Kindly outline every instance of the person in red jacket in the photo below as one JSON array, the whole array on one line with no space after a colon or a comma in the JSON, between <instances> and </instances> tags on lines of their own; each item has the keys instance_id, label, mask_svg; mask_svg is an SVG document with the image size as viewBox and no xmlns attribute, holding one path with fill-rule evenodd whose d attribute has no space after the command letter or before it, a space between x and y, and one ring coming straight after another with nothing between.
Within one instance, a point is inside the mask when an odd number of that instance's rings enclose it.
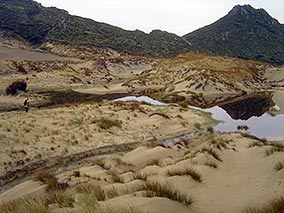
<instances>
[{"instance_id":1,"label":"person in red jacket","mask_svg":"<svg viewBox=\"0 0 284 213\"><path fill-rule=\"evenodd\" d=\"M26 97L24 101L24 107L26 112L28 112L30 108L30 98L28 97Z\"/></svg>"}]
</instances>

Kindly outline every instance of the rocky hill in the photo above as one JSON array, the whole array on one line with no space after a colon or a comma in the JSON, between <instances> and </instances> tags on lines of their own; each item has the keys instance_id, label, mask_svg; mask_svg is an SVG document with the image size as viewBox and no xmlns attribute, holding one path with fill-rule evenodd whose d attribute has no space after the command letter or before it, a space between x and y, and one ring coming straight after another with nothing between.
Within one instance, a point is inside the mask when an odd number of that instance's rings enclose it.
<instances>
[{"instance_id":1,"label":"rocky hill","mask_svg":"<svg viewBox=\"0 0 284 213\"><path fill-rule=\"evenodd\" d=\"M76 46L83 45L89 48L104 48L115 50L116 52L124 54L160 57L172 57L190 51L194 51L203 52L215 55L230 56L273 63L284 63L284 26L262 9L255 9L248 5L240 6L236 6L224 17L212 24L181 37L174 34L159 30L155 30L148 34L138 30L134 31L129 31L107 24L94 21L93 20L71 15L66 11L52 7L44 7L40 4L32 0L0 0L0 32L26 41L37 47L43 46L44 47L48 44Z\"/></svg>"},{"instance_id":2,"label":"rocky hill","mask_svg":"<svg viewBox=\"0 0 284 213\"><path fill-rule=\"evenodd\" d=\"M46 42L51 42L92 45L99 47L110 48L120 52L136 55L157 56L167 57L176 55L182 52L188 51L188 44L180 37L174 34L158 30L153 31L149 34L139 31L127 31L120 28L88 19L70 15L68 12L52 7L47 8L32 0L0 0L0 31L8 32L12 34L20 36L35 46L39 46Z\"/></svg>"},{"instance_id":3,"label":"rocky hill","mask_svg":"<svg viewBox=\"0 0 284 213\"><path fill-rule=\"evenodd\" d=\"M284 63L284 26L275 19L270 16L264 9L255 9L249 5L245 5L243 6L236 6L224 17L212 24L195 31L184 36L184 38L190 42L193 50L208 53L215 55L224 55L273 63Z\"/></svg>"}]
</instances>

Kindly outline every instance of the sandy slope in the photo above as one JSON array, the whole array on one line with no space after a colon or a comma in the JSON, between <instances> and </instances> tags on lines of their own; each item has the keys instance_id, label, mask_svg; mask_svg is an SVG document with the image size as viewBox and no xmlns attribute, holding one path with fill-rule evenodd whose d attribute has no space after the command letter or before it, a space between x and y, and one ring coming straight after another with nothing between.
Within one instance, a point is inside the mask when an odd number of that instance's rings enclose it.
<instances>
[{"instance_id":1,"label":"sandy slope","mask_svg":"<svg viewBox=\"0 0 284 213\"><path fill-rule=\"evenodd\" d=\"M72 172L60 175L60 180L68 180L75 185L80 183L87 182L94 184L98 184L106 190L113 188L119 191L120 196L99 203L108 206L123 206L128 205L138 207L144 212L150 213L163 212L167 213L178 212L190 212L221 213L219 212L241 213L244 208L253 204L262 204L277 196L284 195L283 186L284 188L284 170L276 171L274 168L276 162L284 162L283 153L277 152L271 155L267 156L265 151L271 148L269 145L248 147L254 143L263 144L260 141L244 137L239 134L235 133L219 135L206 134L197 138L198 142L195 147L190 149L183 145L177 145L171 148L155 147L156 148L140 147L121 157L119 161L113 159L105 159L105 164L103 167L99 166L84 167L80 169L81 176L76 179L77 183L73 182L76 178L72 177ZM139 173L147 176L147 182L156 181L160 183L168 183L180 193L184 193L191 197L195 200L191 206L187 206L179 202L163 197L156 197L152 198L146 197L140 192L134 189L146 183L142 180L135 180L133 173ZM166 175L168 170L181 170L184 168L191 168L198 172L201 176L202 182L194 181L190 176L184 175L185 176L178 175L172 176ZM117 170L124 182L115 184L108 172L110 170ZM211 147L216 151L221 159L217 160L208 153L200 151L202 147ZM1 200L6 199L11 199L12 195L18 192L22 195L24 195L20 189L15 187L11 191L1 195ZM80 203L77 202L73 212L80 212ZM217 168L209 167L204 164L209 162L215 163ZM154 159L158 159L157 165L148 165ZM121 162L127 162L132 164L127 166ZM30 186L36 191L39 187ZM220 149L216 148L219 144ZM31 189L27 191L28 195Z\"/></svg>"}]
</instances>

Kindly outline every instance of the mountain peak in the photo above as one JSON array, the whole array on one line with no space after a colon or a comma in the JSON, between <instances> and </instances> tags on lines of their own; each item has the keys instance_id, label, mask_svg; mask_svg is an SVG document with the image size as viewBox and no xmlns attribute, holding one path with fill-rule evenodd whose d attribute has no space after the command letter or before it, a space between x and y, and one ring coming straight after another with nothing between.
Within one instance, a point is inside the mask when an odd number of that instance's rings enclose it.
<instances>
[{"instance_id":1,"label":"mountain peak","mask_svg":"<svg viewBox=\"0 0 284 213\"><path fill-rule=\"evenodd\" d=\"M188 34L183 37L192 44L192 49L196 51L210 53L210 54L231 56L268 62L273 63L284 63L284 42L283 38L284 34L284 27L277 20L272 17L263 9L256 9L249 5L237 5L225 16L214 23Z\"/></svg>"},{"instance_id":2,"label":"mountain peak","mask_svg":"<svg viewBox=\"0 0 284 213\"><path fill-rule=\"evenodd\" d=\"M250 5L237 5L227 14L230 16L248 16L246 17L253 15L258 15L256 14L267 16L267 17L269 16L270 17L268 13L263 9L256 9Z\"/></svg>"}]
</instances>

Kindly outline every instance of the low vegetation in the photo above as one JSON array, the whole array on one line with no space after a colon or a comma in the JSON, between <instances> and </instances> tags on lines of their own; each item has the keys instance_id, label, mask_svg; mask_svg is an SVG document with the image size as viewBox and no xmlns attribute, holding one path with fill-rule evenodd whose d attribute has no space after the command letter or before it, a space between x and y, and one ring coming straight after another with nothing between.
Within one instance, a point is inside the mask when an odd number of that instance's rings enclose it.
<instances>
[{"instance_id":1,"label":"low vegetation","mask_svg":"<svg viewBox=\"0 0 284 213\"><path fill-rule=\"evenodd\" d=\"M275 164L274 169L277 171L279 171L283 169L284 167L284 163L280 162L279 162Z\"/></svg>"},{"instance_id":2,"label":"low vegetation","mask_svg":"<svg viewBox=\"0 0 284 213\"><path fill-rule=\"evenodd\" d=\"M279 198L275 198L268 203L268 204L258 207L248 207L244 209L243 213L283 213L284 211L284 197L277 197Z\"/></svg>"},{"instance_id":3,"label":"low vegetation","mask_svg":"<svg viewBox=\"0 0 284 213\"><path fill-rule=\"evenodd\" d=\"M175 189L174 188L174 187L167 183L163 184L162 184L158 182L146 182L145 187L146 193L145 191L145 196L148 197L164 197L172 200L177 201L186 205L191 205L193 202L193 198L190 197L186 194L180 192Z\"/></svg>"},{"instance_id":4,"label":"low vegetation","mask_svg":"<svg viewBox=\"0 0 284 213\"><path fill-rule=\"evenodd\" d=\"M49 209L49 204L58 204L62 211L65 212L63 207L69 207L73 208L73 204L75 201L73 196L72 196L65 193L59 196L57 195L52 197L48 196L40 198L32 199L23 199L15 201L10 202L0 205L0 212L11 213L49 213L54 212ZM78 199L77 207L75 207L74 210L79 210L85 213L96 213L94 212L103 213L142 213L139 209L132 207L105 207L100 205L97 200L97 196L96 192L92 191L93 192L82 192ZM78 207L79 204L79 209Z\"/></svg>"},{"instance_id":5,"label":"low vegetation","mask_svg":"<svg viewBox=\"0 0 284 213\"><path fill-rule=\"evenodd\" d=\"M112 128L110 127L115 127L119 128L123 127L121 125L122 122L118 120L113 120L106 118L102 118L98 120L96 120L97 125L101 128L106 130Z\"/></svg>"},{"instance_id":6,"label":"low vegetation","mask_svg":"<svg viewBox=\"0 0 284 213\"><path fill-rule=\"evenodd\" d=\"M47 185L47 189L48 191L53 190L65 190L68 186L68 184L59 183L58 180L54 174L54 173L48 170L42 169L36 175L34 179L36 181L41 181L43 183Z\"/></svg>"},{"instance_id":7,"label":"low vegetation","mask_svg":"<svg viewBox=\"0 0 284 213\"><path fill-rule=\"evenodd\" d=\"M96 200L100 201L104 201L106 200L106 196L104 191L103 191L102 187L99 186L95 184L91 184L90 183L86 184L81 184L76 186L75 191L78 193L94 193L96 198Z\"/></svg>"},{"instance_id":8,"label":"low vegetation","mask_svg":"<svg viewBox=\"0 0 284 213\"><path fill-rule=\"evenodd\" d=\"M181 168L179 169L171 169L167 170L166 174L170 176L191 176L193 180L197 181L198 182L202 182L202 179L201 174L194 170L195 169L189 168Z\"/></svg>"},{"instance_id":9,"label":"low vegetation","mask_svg":"<svg viewBox=\"0 0 284 213\"><path fill-rule=\"evenodd\" d=\"M210 162L206 161L208 162L205 162L205 165L213 168L218 168L218 165L216 163Z\"/></svg>"},{"instance_id":10,"label":"low vegetation","mask_svg":"<svg viewBox=\"0 0 284 213\"><path fill-rule=\"evenodd\" d=\"M217 152L211 148L205 147L204 147L200 150L202 153L206 153L212 156L217 160L221 162L222 162L222 160Z\"/></svg>"},{"instance_id":11,"label":"low vegetation","mask_svg":"<svg viewBox=\"0 0 284 213\"><path fill-rule=\"evenodd\" d=\"M268 156L278 152L284 152L284 148L281 146L274 146L270 148L265 151L266 155Z\"/></svg>"}]
</instances>

